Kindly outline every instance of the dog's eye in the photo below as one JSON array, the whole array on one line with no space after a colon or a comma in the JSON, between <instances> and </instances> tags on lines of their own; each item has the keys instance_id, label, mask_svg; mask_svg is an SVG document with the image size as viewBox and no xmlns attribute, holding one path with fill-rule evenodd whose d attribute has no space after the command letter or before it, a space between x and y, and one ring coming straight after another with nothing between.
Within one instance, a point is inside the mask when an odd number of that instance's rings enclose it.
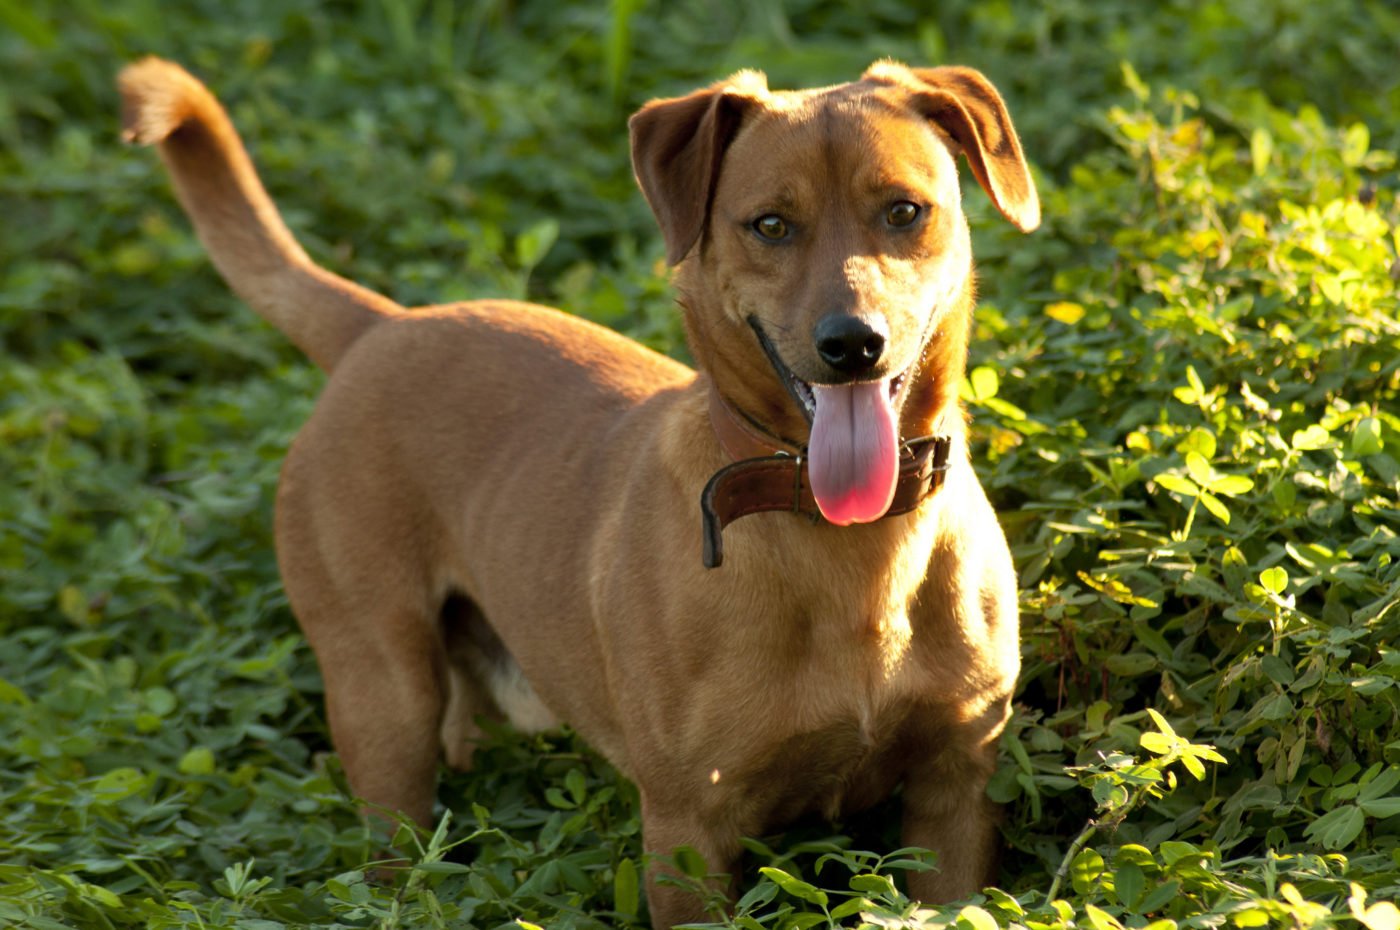
<instances>
[{"instance_id":1,"label":"dog's eye","mask_svg":"<svg viewBox=\"0 0 1400 930\"><path fill-rule=\"evenodd\" d=\"M889 207L886 216L886 222L892 227L904 227L912 224L919 215L920 209L916 204L908 201L897 201Z\"/></svg>"},{"instance_id":2,"label":"dog's eye","mask_svg":"<svg viewBox=\"0 0 1400 930\"><path fill-rule=\"evenodd\" d=\"M767 214L754 221L752 227L759 236L767 240L774 241L782 240L787 236L789 231L786 222L779 216L775 214Z\"/></svg>"}]
</instances>

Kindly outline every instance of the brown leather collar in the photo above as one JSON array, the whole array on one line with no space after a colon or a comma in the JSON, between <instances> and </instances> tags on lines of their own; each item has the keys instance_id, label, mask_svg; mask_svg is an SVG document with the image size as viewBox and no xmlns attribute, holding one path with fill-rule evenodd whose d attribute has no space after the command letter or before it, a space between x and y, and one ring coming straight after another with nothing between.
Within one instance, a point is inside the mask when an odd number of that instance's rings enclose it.
<instances>
[{"instance_id":1,"label":"brown leather collar","mask_svg":"<svg viewBox=\"0 0 1400 930\"><path fill-rule=\"evenodd\" d=\"M709 392L709 415L719 443L734 462L715 473L702 491L703 559L706 569L722 565L722 531L730 522L751 514L783 510L807 515L814 520L822 519L809 484L804 450L791 443L772 436L731 407L712 385ZM911 511L941 486L949 464L951 441L948 436L927 436L902 442L900 467L894 498L883 519Z\"/></svg>"},{"instance_id":2,"label":"brown leather collar","mask_svg":"<svg viewBox=\"0 0 1400 930\"><path fill-rule=\"evenodd\" d=\"M797 442L776 436L750 419L724 399L712 383L708 391L710 421L722 449L733 461L778 455L802 455L803 447Z\"/></svg>"}]
</instances>

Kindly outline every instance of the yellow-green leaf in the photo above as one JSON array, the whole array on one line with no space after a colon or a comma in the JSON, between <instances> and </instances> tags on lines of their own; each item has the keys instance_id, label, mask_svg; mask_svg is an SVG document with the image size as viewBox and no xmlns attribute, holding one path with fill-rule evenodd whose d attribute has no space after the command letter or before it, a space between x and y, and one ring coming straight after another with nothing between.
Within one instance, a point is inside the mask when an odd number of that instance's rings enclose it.
<instances>
[{"instance_id":1,"label":"yellow-green leaf","mask_svg":"<svg viewBox=\"0 0 1400 930\"><path fill-rule=\"evenodd\" d=\"M1289 582L1289 577L1286 571L1278 566L1273 566L1261 572L1259 576L1260 584L1267 590L1276 595L1282 594Z\"/></svg>"},{"instance_id":2,"label":"yellow-green leaf","mask_svg":"<svg viewBox=\"0 0 1400 930\"><path fill-rule=\"evenodd\" d=\"M1211 492L1228 496L1235 496L1248 492L1254 488L1254 480L1244 475L1216 475L1207 486Z\"/></svg>"},{"instance_id":3,"label":"yellow-green leaf","mask_svg":"<svg viewBox=\"0 0 1400 930\"><path fill-rule=\"evenodd\" d=\"M1344 295L1341 281L1338 275L1318 275L1315 279L1325 298L1334 305L1341 305L1344 299Z\"/></svg>"},{"instance_id":4,"label":"yellow-green leaf","mask_svg":"<svg viewBox=\"0 0 1400 930\"><path fill-rule=\"evenodd\" d=\"M1230 919L1231 923L1238 927L1245 928L1265 927L1269 925L1269 914L1260 907L1250 907L1231 914Z\"/></svg>"},{"instance_id":5,"label":"yellow-green leaf","mask_svg":"<svg viewBox=\"0 0 1400 930\"><path fill-rule=\"evenodd\" d=\"M1200 488L1191 480L1181 476L1170 474L1160 474L1154 479L1157 484L1166 490L1194 497L1200 493Z\"/></svg>"},{"instance_id":6,"label":"yellow-green leaf","mask_svg":"<svg viewBox=\"0 0 1400 930\"><path fill-rule=\"evenodd\" d=\"M995 369L987 366L979 366L970 373L969 379L973 397L976 401L984 401L997 395L999 388L999 377Z\"/></svg>"},{"instance_id":7,"label":"yellow-green leaf","mask_svg":"<svg viewBox=\"0 0 1400 930\"><path fill-rule=\"evenodd\" d=\"M178 764L178 770L184 775L209 775L215 771L215 757L211 750L205 747L196 747L185 753Z\"/></svg>"},{"instance_id":8,"label":"yellow-green leaf","mask_svg":"<svg viewBox=\"0 0 1400 930\"><path fill-rule=\"evenodd\" d=\"M1400 930L1400 908L1395 904L1388 901L1382 901L1368 907L1356 916L1359 921L1370 930Z\"/></svg>"},{"instance_id":9,"label":"yellow-green leaf","mask_svg":"<svg viewBox=\"0 0 1400 930\"><path fill-rule=\"evenodd\" d=\"M1096 880L1104 873L1104 861L1101 855L1093 849L1085 849L1078 854L1072 863L1071 876L1072 885L1079 894L1087 894L1093 890Z\"/></svg>"},{"instance_id":10,"label":"yellow-green leaf","mask_svg":"<svg viewBox=\"0 0 1400 930\"><path fill-rule=\"evenodd\" d=\"M1141 747L1157 755L1164 755L1171 751L1173 744L1172 740L1160 733L1150 732L1145 732L1140 735L1140 743Z\"/></svg>"},{"instance_id":11,"label":"yellow-green leaf","mask_svg":"<svg viewBox=\"0 0 1400 930\"><path fill-rule=\"evenodd\" d=\"M761 867L760 872L775 883L785 892L800 899L825 907L828 902L827 894L808 883L799 879L780 869L772 867Z\"/></svg>"},{"instance_id":12,"label":"yellow-green leaf","mask_svg":"<svg viewBox=\"0 0 1400 930\"><path fill-rule=\"evenodd\" d=\"M1214 434L1208 429L1197 427L1192 429L1183 442L1178 446L1178 450L1184 453L1195 451L1208 460L1215 456L1217 449L1217 440Z\"/></svg>"},{"instance_id":13,"label":"yellow-green leaf","mask_svg":"<svg viewBox=\"0 0 1400 930\"><path fill-rule=\"evenodd\" d=\"M137 769L129 767L122 767L111 770L99 779L92 788L98 803L103 804L116 802L143 790L147 783L146 777Z\"/></svg>"},{"instance_id":14,"label":"yellow-green leaf","mask_svg":"<svg viewBox=\"0 0 1400 930\"><path fill-rule=\"evenodd\" d=\"M1366 417L1357 421L1351 437L1350 448L1352 455L1359 456L1373 455L1382 451L1384 447L1381 424L1380 420L1375 417Z\"/></svg>"},{"instance_id":15,"label":"yellow-green leaf","mask_svg":"<svg viewBox=\"0 0 1400 930\"><path fill-rule=\"evenodd\" d=\"M636 915L639 907L639 878L635 864L631 858L624 858L616 867L614 881L614 907L619 913L630 916Z\"/></svg>"},{"instance_id":16,"label":"yellow-green leaf","mask_svg":"<svg viewBox=\"0 0 1400 930\"><path fill-rule=\"evenodd\" d=\"M1253 171L1256 177L1262 177L1267 171L1273 152L1273 138L1266 129L1257 128L1251 133L1250 146Z\"/></svg>"},{"instance_id":17,"label":"yellow-green leaf","mask_svg":"<svg viewBox=\"0 0 1400 930\"><path fill-rule=\"evenodd\" d=\"M1202 491L1198 497L1207 510L1223 523L1229 525L1231 517L1228 507L1223 502L1208 491Z\"/></svg>"},{"instance_id":18,"label":"yellow-green leaf","mask_svg":"<svg viewBox=\"0 0 1400 930\"><path fill-rule=\"evenodd\" d=\"M1358 122L1351 125L1347 130L1344 137L1344 144L1342 153L1344 162L1348 167L1355 167L1361 164L1370 148L1370 132L1366 123Z\"/></svg>"},{"instance_id":19,"label":"yellow-green leaf","mask_svg":"<svg viewBox=\"0 0 1400 930\"><path fill-rule=\"evenodd\" d=\"M559 228L558 222L550 217L536 223L527 229L516 239L515 248L517 261L522 268L532 268L542 260L558 238Z\"/></svg>"},{"instance_id":20,"label":"yellow-green leaf","mask_svg":"<svg viewBox=\"0 0 1400 930\"><path fill-rule=\"evenodd\" d=\"M997 397L990 397L983 400L988 409L1010 420L1017 421L1023 421L1027 419L1027 414L1018 407Z\"/></svg>"},{"instance_id":21,"label":"yellow-green leaf","mask_svg":"<svg viewBox=\"0 0 1400 930\"><path fill-rule=\"evenodd\" d=\"M957 924L965 930L999 930L997 921L989 912L975 905L967 905L958 913Z\"/></svg>"},{"instance_id":22,"label":"yellow-green leaf","mask_svg":"<svg viewBox=\"0 0 1400 930\"><path fill-rule=\"evenodd\" d=\"M1123 930L1122 924L1105 911L1091 904L1085 903L1085 912L1089 925L1096 930Z\"/></svg>"},{"instance_id":23,"label":"yellow-green leaf","mask_svg":"<svg viewBox=\"0 0 1400 930\"><path fill-rule=\"evenodd\" d=\"M1303 430L1295 431L1291 438L1291 445L1295 450L1304 451L1310 451L1325 448L1331 441L1330 433L1320 425L1315 424Z\"/></svg>"},{"instance_id":24,"label":"yellow-green leaf","mask_svg":"<svg viewBox=\"0 0 1400 930\"><path fill-rule=\"evenodd\" d=\"M1163 715L1155 709L1148 707L1146 712L1157 728L1164 734L1173 739L1177 739L1178 737L1175 730Z\"/></svg>"},{"instance_id":25,"label":"yellow-green leaf","mask_svg":"<svg viewBox=\"0 0 1400 930\"><path fill-rule=\"evenodd\" d=\"M1203 455L1195 451L1188 451L1185 457L1185 462L1189 476L1199 485L1209 487L1214 476L1214 470Z\"/></svg>"},{"instance_id":26,"label":"yellow-green leaf","mask_svg":"<svg viewBox=\"0 0 1400 930\"><path fill-rule=\"evenodd\" d=\"M1222 754L1215 750L1213 746L1206 744L1194 744L1191 753L1195 757L1222 764L1228 761Z\"/></svg>"},{"instance_id":27,"label":"yellow-green leaf","mask_svg":"<svg viewBox=\"0 0 1400 930\"><path fill-rule=\"evenodd\" d=\"M1198 397L1205 396L1206 390L1203 381L1193 366L1188 365L1186 371L1187 380L1190 387Z\"/></svg>"},{"instance_id":28,"label":"yellow-green leaf","mask_svg":"<svg viewBox=\"0 0 1400 930\"><path fill-rule=\"evenodd\" d=\"M1056 321L1069 325L1073 325L1079 322L1086 313L1085 308L1080 303L1062 301L1049 304L1045 309L1045 314Z\"/></svg>"}]
</instances>

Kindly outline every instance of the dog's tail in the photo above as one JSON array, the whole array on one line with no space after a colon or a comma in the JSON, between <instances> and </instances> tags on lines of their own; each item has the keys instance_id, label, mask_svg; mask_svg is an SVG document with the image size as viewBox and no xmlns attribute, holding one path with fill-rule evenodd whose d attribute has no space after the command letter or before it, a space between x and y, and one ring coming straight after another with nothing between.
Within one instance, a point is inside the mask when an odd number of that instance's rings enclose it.
<instances>
[{"instance_id":1,"label":"dog's tail","mask_svg":"<svg viewBox=\"0 0 1400 930\"><path fill-rule=\"evenodd\" d=\"M219 272L234 291L324 370L330 371L354 341L379 320L406 312L397 303L315 265L291 235L260 181L231 121L218 101L196 78L174 63L150 56L123 69L118 80L123 100L123 139L142 144L156 144L172 177L177 195Z\"/></svg>"}]
</instances>

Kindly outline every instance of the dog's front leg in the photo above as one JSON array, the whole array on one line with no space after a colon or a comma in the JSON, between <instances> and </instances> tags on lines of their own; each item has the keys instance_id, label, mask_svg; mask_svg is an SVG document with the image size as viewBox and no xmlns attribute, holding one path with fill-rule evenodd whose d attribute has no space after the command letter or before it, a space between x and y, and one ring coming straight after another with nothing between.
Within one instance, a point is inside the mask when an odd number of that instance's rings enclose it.
<instances>
[{"instance_id":1,"label":"dog's front leg","mask_svg":"<svg viewBox=\"0 0 1400 930\"><path fill-rule=\"evenodd\" d=\"M996 742L1005 714L998 713L998 722L990 734L985 726L956 730L906 773L903 804L902 845L928 848L936 853L936 870L909 874L910 896L927 903L944 903L969 897L993 881L997 861L999 809L986 795L986 786L996 766Z\"/></svg>"},{"instance_id":2,"label":"dog's front leg","mask_svg":"<svg viewBox=\"0 0 1400 930\"><path fill-rule=\"evenodd\" d=\"M647 877L647 898L653 927L662 930L679 924L717 919L733 897L734 882L733 877L740 849L737 833L715 829L717 824L704 822L701 813L694 809L659 805L649 800L647 792L642 791L643 842L648 856ZM675 851L682 846L691 848L705 860L708 875L715 876L705 882L706 894L659 880L664 876L678 878L677 869L671 864Z\"/></svg>"}]
</instances>

